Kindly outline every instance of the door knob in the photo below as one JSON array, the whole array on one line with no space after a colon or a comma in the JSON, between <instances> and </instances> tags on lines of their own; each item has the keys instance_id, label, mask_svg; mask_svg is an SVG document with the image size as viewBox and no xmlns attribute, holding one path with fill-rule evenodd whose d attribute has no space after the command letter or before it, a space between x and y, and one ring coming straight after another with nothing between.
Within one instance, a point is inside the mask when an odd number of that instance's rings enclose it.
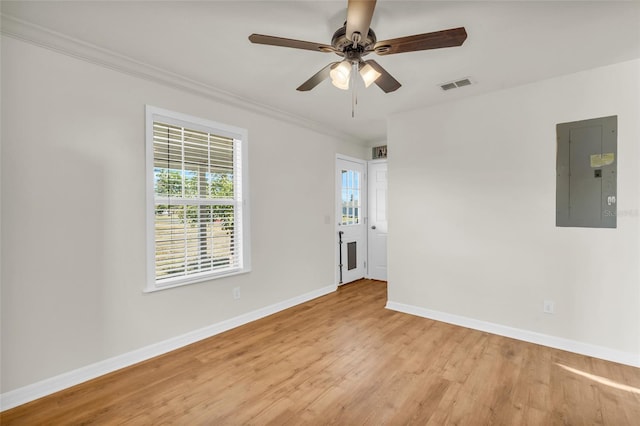
<instances>
[{"instance_id":1,"label":"door knob","mask_svg":"<svg viewBox=\"0 0 640 426\"><path fill-rule=\"evenodd\" d=\"M370 227L372 228L370 229L375 230L376 228L376 226L374 225Z\"/></svg>"}]
</instances>

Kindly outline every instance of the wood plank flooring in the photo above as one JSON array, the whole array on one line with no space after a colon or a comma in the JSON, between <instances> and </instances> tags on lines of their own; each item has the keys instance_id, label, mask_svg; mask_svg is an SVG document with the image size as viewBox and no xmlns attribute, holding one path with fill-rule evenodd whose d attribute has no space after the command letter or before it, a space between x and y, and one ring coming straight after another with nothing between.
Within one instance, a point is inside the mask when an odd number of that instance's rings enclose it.
<instances>
[{"instance_id":1,"label":"wood plank flooring","mask_svg":"<svg viewBox=\"0 0 640 426\"><path fill-rule=\"evenodd\" d=\"M159 357L105 376L2 413L0 421L3 425L48 425L109 424L147 425L168 424L193 425L299 425L303 424L370 425L640 425L640 369L603 361L396 312L386 310L386 283L364 280L342 287L336 292Z\"/></svg>"}]
</instances>

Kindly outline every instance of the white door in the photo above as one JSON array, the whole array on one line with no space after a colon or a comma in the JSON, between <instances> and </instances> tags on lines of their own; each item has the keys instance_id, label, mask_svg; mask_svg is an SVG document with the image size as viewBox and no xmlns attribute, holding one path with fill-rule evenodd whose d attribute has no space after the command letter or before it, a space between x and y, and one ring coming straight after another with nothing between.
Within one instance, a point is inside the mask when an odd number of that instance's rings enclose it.
<instances>
[{"instance_id":1,"label":"white door","mask_svg":"<svg viewBox=\"0 0 640 426\"><path fill-rule=\"evenodd\" d=\"M365 161L338 157L336 166L337 178L337 217L338 265L337 280L340 285L365 277L366 265L366 237L365 212L366 206Z\"/></svg>"},{"instance_id":2,"label":"white door","mask_svg":"<svg viewBox=\"0 0 640 426\"><path fill-rule=\"evenodd\" d=\"M368 267L368 277L372 279L381 280L387 280L387 209L388 205L387 200L387 166L386 159L382 161L373 161L368 163L368 190L369 194L368 203L368 212L369 216L368 225L368 254L369 258Z\"/></svg>"}]
</instances>

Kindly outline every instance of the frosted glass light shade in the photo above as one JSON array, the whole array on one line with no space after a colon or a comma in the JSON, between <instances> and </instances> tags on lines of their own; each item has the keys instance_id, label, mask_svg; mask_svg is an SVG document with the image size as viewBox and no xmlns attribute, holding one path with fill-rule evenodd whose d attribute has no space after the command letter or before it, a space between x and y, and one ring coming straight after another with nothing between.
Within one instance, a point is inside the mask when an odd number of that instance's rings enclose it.
<instances>
[{"instance_id":1,"label":"frosted glass light shade","mask_svg":"<svg viewBox=\"0 0 640 426\"><path fill-rule=\"evenodd\" d=\"M368 88L372 83L376 81L378 77L380 77L381 73L380 73L374 69L371 65L367 64L365 64L365 66L360 70L360 74L362 77L366 87Z\"/></svg>"},{"instance_id":2,"label":"frosted glass light shade","mask_svg":"<svg viewBox=\"0 0 640 426\"><path fill-rule=\"evenodd\" d=\"M333 85L338 88L344 90L348 90L351 71L351 64L347 61L343 61L330 71L330 75Z\"/></svg>"}]
</instances>

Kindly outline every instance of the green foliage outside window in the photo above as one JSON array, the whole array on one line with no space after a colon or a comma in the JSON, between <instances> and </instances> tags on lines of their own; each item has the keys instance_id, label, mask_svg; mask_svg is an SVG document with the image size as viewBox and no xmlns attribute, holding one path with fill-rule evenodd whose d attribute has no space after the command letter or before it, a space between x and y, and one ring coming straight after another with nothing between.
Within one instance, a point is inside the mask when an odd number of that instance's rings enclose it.
<instances>
[{"instance_id":1,"label":"green foliage outside window","mask_svg":"<svg viewBox=\"0 0 640 426\"><path fill-rule=\"evenodd\" d=\"M231 175L222 173L204 173L204 179L200 180L197 172L185 171L183 195L183 185L182 172L178 170L162 168L154 168L155 192L158 196L195 199L199 198L222 199L233 199L234 193L233 179ZM190 223L195 223L204 212L202 207L191 205L186 206L180 205L168 205L158 204L156 208L156 214L177 214L181 221L186 220ZM223 222L223 228L229 230L233 228L233 209L229 206L221 205L217 208L205 207L207 216L211 215L212 220ZM186 215L180 212L186 208Z\"/></svg>"}]
</instances>

